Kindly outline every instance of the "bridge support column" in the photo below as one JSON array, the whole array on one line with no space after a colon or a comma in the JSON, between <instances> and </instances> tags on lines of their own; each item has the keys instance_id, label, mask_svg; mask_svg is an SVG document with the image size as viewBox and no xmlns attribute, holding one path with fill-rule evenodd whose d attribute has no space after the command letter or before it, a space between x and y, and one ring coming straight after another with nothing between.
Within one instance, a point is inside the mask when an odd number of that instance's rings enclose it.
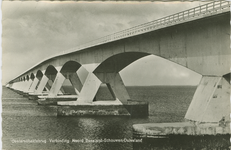
<instances>
[{"instance_id":1,"label":"bridge support column","mask_svg":"<svg viewBox=\"0 0 231 150\"><path fill-rule=\"evenodd\" d=\"M47 76L48 75L43 75L43 76L40 81L36 90L35 89L35 94L39 95L40 93L41 95L45 87L47 90L48 91L50 91L52 85L55 78L55 75L51 75Z\"/></svg>"},{"instance_id":2,"label":"bridge support column","mask_svg":"<svg viewBox=\"0 0 231 150\"><path fill-rule=\"evenodd\" d=\"M36 91L35 90L35 94L41 94L43 91L49 79L46 75L43 75L43 76Z\"/></svg>"},{"instance_id":3,"label":"bridge support column","mask_svg":"<svg viewBox=\"0 0 231 150\"><path fill-rule=\"evenodd\" d=\"M56 77L52 86L48 95L50 97L56 97L60 90L63 84L65 79L66 79L64 75L61 73L57 73ZM63 90L62 92L64 93Z\"/></svg>"},{"instance_id":4,"label":"bridge support column","mask_svg":"<svg viewBox=\"0 0 231 150\"><path fill-rule=\"evenodd\" d=\"M31 86L33 82L33 80L29 79L26 84L23 90L23 92L28 93L28 91Z\"/></svg>"},{"instance_id":5,"label":"bridge support column","mask_svg":"<svg viewBox=\"0 0 231 150\"><path fill-rule=\"evenodd\" d=\"M32 83L28 91L28 93L33 93L34 92L36 87L39 82L39 79L37 78L35 78Z\"/></svg>"},{"instance_id":6,"label":"bridge support column","mask_svg":"<svg viewBox=\"0 0 231 150\"><path fill-rule=\"evenodd\" d=\"M218 122L224 117L226 121L231 119L230 118L230 76L229 74L222 77L212 76L203 76L197 88L191 103L187 112L185 116L186 119L198 122Z\"/></svg>"},{"instance_id":7,"label":"bridge support column","mask_svg":"<svg viewBox=\"0 0 231 150\"><path fill-rule=\"evenodd\" d=\"M46 88L47 91L50 91L53 84L53 80L48 80L44 88Z\"/></svg>"},{"instance_id":8,"label":"bridge support column","mask_svg":"<svg viewBox=\"0 0 231 150\"><path fill-rule=\"evenodd\" d=\"M60 101L76 101L78 96L77 95L58 95L61 90L63 94L66 93L62 90L62 86L65 80L66 79L70 79L74 85L76 87L77 87L76 83L77 85L78 79L76 82L77 74L75 77L74 73L64 73L58 72L60 73L57 73L56 77L49 92L48 96L38 96L39 99L38 102L39 105L55 105Z\"/></svg>"},{"instance_id":9,"label":"bridge support column","mask_svg":"<svg viewBox=\"0 0 231 150\"><path fill-rule=\"evenodd\" d=\"M79 97L77 101L77 103L92 103L95 96L102 82L97 78L95 74L91 73L89 73L85 82L81 90Z\"/></svg>"},{"instance_id":10,"label":"bridge support column","mask_svg":"<svg viewBox=\"0 0 231 150\"><path fill-rule=\"evenodd\" d=\"M48 80L47 85L46 83L45 89L47 90L48 94L51 89L54 82L54 80ZM59 92L59 94L61 94L65 93L62 87L61 88Z\"/></svg>"},{"instance_id":11,"label":"bridge support column","mask_svg":"<svg viewBox=\"0 0 231 150\"><path fill-rule=\"evenodd\" d=\"M74 88L77 95L79 95L82 87L83 86L77 74L78 73L71 73L73 74L69 74L69 79L71 83Z\"/></svg>"},{"instance_id":12,"label":"bridge support column","mask_svg":"<svg viewBox=\"0 0 231 150\"><path fill-rule=\"evenodd\" d=\"M130 98L129 97L121 78L119 74L120 73L96 73L96 75L93 73L89 73L85 82L78 98L77 101L62 102L58 102L59 107L58 105L57 115L60 116L86 116L90 115L97 116L121 116L144 117L148 116L148 103L144 102L136 101L128 101L126 100ZM92 102L102 82L100 81L102 81L107 84L107 85L113 96L116 100L114 101L96 101ZM118 100L120 100L125 103L122 103Z\"/></svg>"},{"instance_id":13,"label":"bridge support column","mask_svg":"<svg viewBox=\"0 0 231 150\"><path fill-rule=\"evenodd\" d=\"M126 89L121 77L119 73L95 73L98 78L104 83L106 83L109 89L109 90L114 98L119 100L124 104L128 102L126 101L130 99L130 97Z\"/></svg>"}]
</instances>

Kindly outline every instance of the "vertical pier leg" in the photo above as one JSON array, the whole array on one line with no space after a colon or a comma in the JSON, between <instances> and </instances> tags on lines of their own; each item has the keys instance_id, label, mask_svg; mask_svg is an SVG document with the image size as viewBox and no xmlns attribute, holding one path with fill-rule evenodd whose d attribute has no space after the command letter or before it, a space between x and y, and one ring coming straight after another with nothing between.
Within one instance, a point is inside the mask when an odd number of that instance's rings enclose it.
<instances>
[{"instance_id":1,"label":"vertical pier leg","mask_svg":"<svg viewBox=\"0 0 231 150\"><path fill-rule=\"evenodd\" d=\"M225 78L226 77L207 76L203 76L198 86L188 110L185 116L186 119L198 122L219 122L224 116L226 120L230 120L230 81Z\"/></svg>"},{"instance_id":2,"label":"vertical pier leg","mask_svg":"<svg viewBox=\"0 0 231 150\"><path fill-rule=\"evenodd\" d=\"M90 73L89 73L85 82L81 90L79 97L77 101L77 103L92 103L95 96L102 82L94 75L96 74Z\"/></svg>"},{"instance_id":3,"label":"vertical pier leg","mask_svg":"<svg viewBox=\"0 0 231 150\"><path fill-rule=\"evenodd\" d=\"M71 83L74 88L77 95L79 95L80 92L83 85L82 84L77 74L78 73L72 73L71 75L70 73L69 79Z\"/></svg>"},{"instance_id":4,"label":"vertical pier leg","mask_svg":"<svg viewBox=\"0 0 231 150\"><path fill-rule=\"evenodd\" d=\"M57 73L57 75L52 86L48 95L49 96L53 97L51 96L57 96L57 95L59 92L62 86L65 79L66 79L64 75L61 73Z\"/></svg>"}]
</instances>

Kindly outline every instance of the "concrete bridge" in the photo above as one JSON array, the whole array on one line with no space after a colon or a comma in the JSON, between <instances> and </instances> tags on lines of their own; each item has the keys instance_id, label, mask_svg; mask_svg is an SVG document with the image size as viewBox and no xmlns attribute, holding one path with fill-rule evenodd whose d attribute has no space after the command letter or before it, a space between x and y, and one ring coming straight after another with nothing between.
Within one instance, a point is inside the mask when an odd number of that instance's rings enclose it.
<instances>
[{"instance_id":1,"label":"concrete bridge","mask_svg":"<svg viewBox=\"0 0 231 150\"><path fill-rule=\"evenodd\" d=\"M37 64L16 77L7 84L7 87L27 93L30 95L37 95L41 98L47 99L52 98L72 98L72 101L59 101L57 105L72 106L95 104L104 104L94 99L101 84L106 84L115 101L107 103L110 105L119 104L126 105L130 98L119 72L127 66L140 58L150 55L156 55L183 66L192 70L202 75L202 78L198 86L188 110L185 116L186 119L201 122L218 122L224 117L229 120L230 110L230 59L231 55L230 48L230 2L226 1L219 1L210 3L147 23L106 36L82 46L70 50L46 59ZM61 88L65 79L69 79L75 90L76 95L65 95L65 91ZM85 81L82 83L77 73L80 68L84 68L89 72ZM47 95L43 94L46 90Z\"/></svg>"}]
</instances>

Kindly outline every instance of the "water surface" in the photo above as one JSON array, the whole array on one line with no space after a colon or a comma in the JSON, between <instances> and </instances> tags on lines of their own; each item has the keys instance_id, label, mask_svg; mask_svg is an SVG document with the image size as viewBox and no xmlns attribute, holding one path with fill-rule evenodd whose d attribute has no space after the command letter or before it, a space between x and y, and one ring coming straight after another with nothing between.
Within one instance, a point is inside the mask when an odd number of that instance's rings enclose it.
<instances>
[{"instance_id":1,"label":"water surface","mask_svg":"<svg viewBox=\"0 0 231 150\"><path fill-rule=\"evenodd\" d=\"M183 121L186 112L196 88L192 86L152 86L148 87L127 87L128 92L133 100L149 101L149 117L147 118L111 117L56 117L56 106L41 106L37 105L36 101L32 101L8 89L3 87L2 104L2 123L3 135L2 139L3 143L3 149L8 150L62 150L66 149L89 150L133 150L133 143L129 142L97 142L96 140L109 139L132 139L132 125L137 123L160 122L174 122ZM110 96L108 91L103 88L98 91L98 99L106 99ZM94 142L81 142L81 140L95 140ZM80 142L71 142L72 140L78 141Z\"/></svg>"}]
</instances>

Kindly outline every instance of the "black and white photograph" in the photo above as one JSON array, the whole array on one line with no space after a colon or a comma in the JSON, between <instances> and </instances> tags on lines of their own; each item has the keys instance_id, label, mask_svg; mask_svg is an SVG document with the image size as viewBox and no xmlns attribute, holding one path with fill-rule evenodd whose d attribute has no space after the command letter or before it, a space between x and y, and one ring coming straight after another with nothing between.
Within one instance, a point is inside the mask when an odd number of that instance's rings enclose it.
<instances>
[{"instance_id":1,"label":"black and white photograph","mask_svg":"<svg viewBox=\"0 0 231 150\"><path fill-rule=\"evenodd\" d=\"M2 150L227 150L231 149L230 128L230 104L231 100L230 91L231 60L230 33L230 1L64 1L19 1L3 0L1 4L2 14L2 82L1 109Z\"/></svg>"}]
</instances>

